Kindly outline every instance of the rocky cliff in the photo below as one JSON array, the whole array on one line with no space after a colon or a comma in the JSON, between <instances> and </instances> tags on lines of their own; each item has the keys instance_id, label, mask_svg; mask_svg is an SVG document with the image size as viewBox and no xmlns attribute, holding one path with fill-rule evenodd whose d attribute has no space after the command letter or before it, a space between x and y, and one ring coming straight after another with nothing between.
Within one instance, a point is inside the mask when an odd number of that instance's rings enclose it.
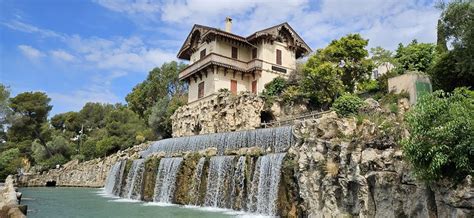
<instances>
[{"instance_id":1,"label":"rocky cliff","mask_svg":"<svg viewBox=\"0 0 474 218\"><path fill-rule=\"evenodd\" d=\"M354 216L365 217L474 217L474 188L470 175L465 179L464 183L456 187L444 183L428 185L416 179L411 172L410 167L403 159L403 154L396 142L407 133L403 130L398 118L394 115L373 113L365 119L347 118L341 119L333 112L319 119L309 120L295 124L295 134L298 139L298 143L288 151L294 156L295 164L295 174L301 200L300 205L309 217L350 217Z\"/></svg>"},{"instance_id":2,"label":"rocky cliff","mask_svg":"<svg viewBox=\"0 0 474 218\"><path fill-rule=\"evenodd\" d=\"M125 159L136 159L140 152L150 145L147 142L116 153L104 158L99 158L79 163L77 160L73 160L60 167L59 169L54 169L41 173L28 173L20 177L19 181L19 185L24 186L44 186L49 182L53 182L57 186L91 187L103 187L108 173L112 165L116 163L117 161Z\"/></svg>"},{"instance_id":3,"label":"rocky cliff","mask_svg":"<svg viewBox=\"0 0 474 218\"><path fill-rule=\"evenodd\" d=\"M177 137L201 134L225 132L258 128L260 125L260 114L264 105L263 99L254 94L247 92L242 93L238 95L233 95L227 91L222 91L206 99L178 108L171 118L172 122L173 137Z\"/></svg>"}]
</instances>

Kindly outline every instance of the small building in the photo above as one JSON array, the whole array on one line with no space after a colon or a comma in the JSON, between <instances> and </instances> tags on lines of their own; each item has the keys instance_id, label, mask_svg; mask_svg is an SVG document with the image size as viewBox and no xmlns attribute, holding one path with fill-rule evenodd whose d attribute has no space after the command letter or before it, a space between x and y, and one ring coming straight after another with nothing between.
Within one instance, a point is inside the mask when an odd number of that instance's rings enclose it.
<instances>
[{"instance_id":1,"label":"small building","mask_svg":"<svg viewBox=\"0 0 474 218\"><path fill-rule=\"evenodd\" d=\"M195 24L178 53L177 58L189 61L189 66L180 72L179 79L189 84L188 104L201 100L215 94L222 89L230 90L233 94L243 91L249 91L255 93L259 93L263 91L265 85L276 77L288 77L289 73L296 69L296 60L312 52L310 48L287 22L266 29L260 30L246 37L241 36L231 33L232 18L225 18L225 31L216 28Z\"/></svg>"},{"instance_id":2,"label":"small building","mask_svg":"<svg viewBox=\"0 0 474 218\"><path fill-rule=\"evenodd\" d=\"M417 72L408 72L402 75L388 79L388 92L393 92L397 94L404 92L408 92L410 100L410 104L412 105L416 103L418 97L423 94L432 92L432 88L430 80L428 76Z\"/></svg>"}]
</instances>

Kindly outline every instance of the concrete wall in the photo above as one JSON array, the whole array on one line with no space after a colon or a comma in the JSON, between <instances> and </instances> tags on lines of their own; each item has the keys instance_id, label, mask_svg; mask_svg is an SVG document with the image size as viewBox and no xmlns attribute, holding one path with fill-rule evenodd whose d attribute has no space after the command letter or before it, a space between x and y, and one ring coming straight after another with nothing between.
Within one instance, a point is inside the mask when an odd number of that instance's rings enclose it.
<instances>
[{"instance_id":1,"label":"concrete wall","mask_svg":"<svg viewBox=\"0 0 474 218\"><path fill-rule=\"evenodd\" d=\"M404 91L408 93L410 97L410 104L415 104L417 100L416 84L417 80L419 82L423 82L431 84L430 80L428 76L417 73L406 73L404 74L396 77L390 78L388 80L388 91L391 92L398 94Z\"/></svg>"},{"instance_id":2,"label":"concrete wall","mask_svg":"<svg viewBox=\"0 0 474 218\"><path fill-rule=\"evenodd\" d=\"M251 49L248 47L240 46L236 44L232 43L228 41L218 40L214 42L216 42L216 46L215 53L228 57L232 58L232 47L234 47L238 48L238 54L237 59L243 61L247 62L251 60Z\"/></svg>"}]
</instances>

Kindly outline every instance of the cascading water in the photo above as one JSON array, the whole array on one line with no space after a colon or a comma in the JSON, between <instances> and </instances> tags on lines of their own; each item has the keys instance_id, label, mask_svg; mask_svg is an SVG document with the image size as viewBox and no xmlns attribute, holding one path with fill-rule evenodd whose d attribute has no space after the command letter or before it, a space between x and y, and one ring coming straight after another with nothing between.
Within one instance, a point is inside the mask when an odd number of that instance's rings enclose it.
<instances>
[{"instance_id":1,"label":"cascading water","mask_svg":"<svg viewBox=\"0 0 474 218\"><path fill-rule=\"evenodd\" d=\"M259 147L265 150L270 149L274 152L285 152L294 141L291 126L284 126L282 127L260 129L241 131L200 135L166 139L154 142L149 148L141 153L142 157L146 157L154 153L163 152L167 155L171 155L176 153L188 151L197 151L212 147L217 148L218 155L223 155L227 149L236 149L246 147Z\"/></svg>"},{"instance_id":2,"label":"cascading water","mask_svg":"<svg viewBox=\"0 0 474 218\"><path fill-rule=\"evenodd\" d=\"M210 163L209 167L207 189L204 204L206 206L214 207L229 208L229 192L228 194L229 186L229 182L230 178L233 171L233 161L236 156L215 156L210 159Z\"/></svg>"},{"instance_id":3,"label":"cascading water","mask_svg":"<svg viewBox=\"0 0 474 218\"><path fill-rule=\"evenodd\" d=\"M245 209L246 204L244 199L245 193L245 177L246 161L246 157L244 156L239 157L239 158L234 171L231 186L232 191L231 192L231 205L232 209Z\"/></svg>"},{"instance_id":4,"label":"cascading water","mask_svg":"<svg viewBox=\"0 0 474 218\"><path fill-rule=\"evenodd\" d=\"M157 202L170 203L174 193L176 182L176 177L183 158L179 157L175 158L161 158L157 174L154 192L154 201Z\"/></svg>"},{"instance_id":5,"label":"cascading water","mask_svg":"<svg viewBox=\"0 0 474 218\"><path fill-rule=\"evenodd\" d=\"M278 153L276 154L270 154L263 156L259 157L257 161L251 186L251 192L249 195L249 211L261 214L275 215L277 211L278 187L280 182L281 172L281 165L286 153Z\"/></svg>"},{"instance_id":6,"label":"cascading water","mask_svg":"<svg viewBox=\"0 0 474 218\"><path fill-rule=\"evenodd\" d=\"M154 202L173 203L185 202L194 205L225 208L240 210L266 215L278 215L278 194L281 176L282 163L288 149L294 141L291 127L274 128L204 135L167 139L156 142L142 153L142 157L160 158L159 165L155 165L157 161L147 161L146 168L144 159L134 160L130 166L126 160L118 162L110 169L106 182L105 192L131 199L153 199ZM258 156L249 153L245 156L222 156L228 148L234 150L243 147L259 147L264 151L281 152ZM188 159L196 156L190 155L183 157L169 157L179 152L196 152L212 147L216 148L219 156L202 157L198 160ZM189 181L189 185L184 185L178 189L175 184ZM157 152L164 152L165 157L155 156L149 156ZM146 177L143 172L147 172ZM147 173L157 173L152 175Z\"/></svg>"},{"instance_id":7,"label":"cascading water","mask_svg":"<svg viewBox=\"0 0 474 218\"><path fill-rule=\"evenodd\" d=\"M201 185L202 175L203 170L206 158L202 157L199 160L197 166L196 164L196 169L193 176L193 185L191 189L190 190L189 195L191 200L191 204L196 205L199 203L199 193Z\"/></svg>"},{"instance_id":8,"label":"cascading water","mask_svg":"<svg viewBox=\"0 0 474 218\"><path fill-rule=\"evenodd\" d=\"M123 197L130 199L138 200L141 199L141 194L143 176L144 168L144 159L137 159L132 162L132 165L129 172L127 176L126 184Z\"/></svg>"},{"instance_id":9,"label":"cascading water","mask_svg":"<svg viewBox=\"0 0 474 218\"><path fill-rule=\"evenodd\" d=\"M120 161L114 164L109 171L106 180L104 188L105 193L109 194L113 194L115 187L117 184L119 179L121 181L120 172L122 162Z\"/></svg>"}]
</instances>

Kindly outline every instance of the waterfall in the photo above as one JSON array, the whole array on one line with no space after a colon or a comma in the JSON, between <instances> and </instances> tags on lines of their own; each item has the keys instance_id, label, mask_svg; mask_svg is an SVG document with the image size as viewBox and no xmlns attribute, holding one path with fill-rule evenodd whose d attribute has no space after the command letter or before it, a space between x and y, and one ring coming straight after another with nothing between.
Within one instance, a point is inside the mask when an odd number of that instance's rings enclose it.
<instances>
[{"instance_id":1,"label":"waterfall","mask_svg":"<svg viewBox=\"0 0 474 218\"><path fill-rule=\"evenodd\" d=\"M129 172L127 176L126 184L124 192L126 198L137 200L141 199L141 195L142 183L144 168L144 159L137 159L132 162L132 165Z\"/></svg>"},{"instance_id":2,"label":"waterfall","mask_svg":"<svg viewBox=\"0 0 474 218\"><path fill-rule=\"evenodd\" d=\"M275 154L269 154L258 158L251 185L251 192L249 195L249 210L252 212L256 212L260 214L276 215L277 210L278 188L280 182L281 172L281 165L286 153L277 153Z\"/></svg>"},{"instance_id":3,"label":"waterfall","mask_svg":"<svg viewBox=\"0 0 474 218\"><path fill-rule=\"evenodd\" d=\"M292 132L293 128L290 126L283 126L283 127L249 130L232 132L220 133L173 138L166 139L154 142L149 148L141 153L142 157L146 157L152 153L163 152L168 156L180 152L191 151L193 152L213 147L217 149L219 155L223 155L226 149L236 149L246 147L259 147L263 149L270 149L274 152L285 152L294 141L294 138Z\"/></svg>"},{"instance_id":4,"label":"waterfall","mask_svg":"<svg viewBox=\"0 0 474 218\"><path fill-rule=\"evenodd\" d=\"M156 180L154 194L154 201L157 202L171 203L175 188L176 182L176 177L183 158L179 157L174 158L162 158L159 165Z\"/></svg>"},{"instance_id":5,"label":"waterfall","mask_svg":"<svg viewBox=\"0 0 474 218\"><path fill-rule=\"evenodd\" d=\"M206 158L202 157L199 160L197 165L192 179L193 183L193 185L190 191L189 195L191 200L191 204L196 205L198 205L199 201L199 194L201 183L202 178L202 174Z\"/></svg>"},{"instance_id":6,"label":"waterfall","mask_svg":"<svg viewBox=\"0 0 474 218\"><path fill-rule=\"evenodd\" d=\"M244 199L245 191L245 179L246 157L244 156L239 157L239 158L234 171L231 186L232 189L231 194L231 207L234 209L245 209L245 203Z\"/></svg>"},{"instance_id":7,"label":"waterfall","mask_svg":"<svg viewBox=\"0 0 474 218\"><path fill-rule=\"evenodd\" d=\"M207 188L204 205L207 206L214 207L229 208L229 203L228 199L229 197L228 188L232 170L233 166L232 162L236 156L215 156L210 159Z\"/></svg>"},{"instance_id":8,"label":"waterfall","mask_svg":"<svg viewBox=\"0 0 474 218\"><path fill-rule=\"evenodd\" d=\"M121 182L121 175L120 175L122 167L122 161L118 161L113 165L109 171L107 176L105 185L104 187L105 193L110 194L115 194L114 191L115 189L116 191L116 187L120 187L120 184L117 184Z\"/></svg>"}]
</instances>

